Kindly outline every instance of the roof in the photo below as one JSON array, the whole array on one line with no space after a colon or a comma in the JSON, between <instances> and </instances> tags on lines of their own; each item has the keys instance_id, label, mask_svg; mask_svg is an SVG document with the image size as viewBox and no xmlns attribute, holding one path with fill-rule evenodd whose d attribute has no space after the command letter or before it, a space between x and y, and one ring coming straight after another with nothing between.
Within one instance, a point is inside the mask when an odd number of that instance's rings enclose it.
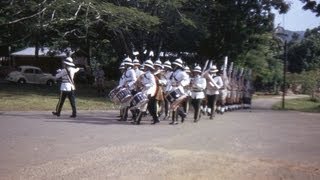
<instances>
[{"instance_id":1,"label":"roof","mask_svg":"<svg viewBox=\"0 0 320 180\"><path fill-rule=\"evenodd\" d=\"M20 65L22 66L17 66L23 68L23 69L27 68L40 69L42 68L40 68L35 66L27 65Z\"/></svg>"},{"instance_id":2,"label":"roof","mask_svg":"<svg viewBox=\"0 0 320 180\"><path fill-rule=\"evenodd\" d=\"M57 52L53 55L49 52L53 52L54 51L49 51L51 50L47 47L41 47L43 48L39 48L39 52L38 55L41 56L46 56L63 57L67 57L66 53L62 52ZM23 50L12 53L11 52L11 56L35 56L35 47L30 47L23 49Z\"/></svg>"}]
</instances>

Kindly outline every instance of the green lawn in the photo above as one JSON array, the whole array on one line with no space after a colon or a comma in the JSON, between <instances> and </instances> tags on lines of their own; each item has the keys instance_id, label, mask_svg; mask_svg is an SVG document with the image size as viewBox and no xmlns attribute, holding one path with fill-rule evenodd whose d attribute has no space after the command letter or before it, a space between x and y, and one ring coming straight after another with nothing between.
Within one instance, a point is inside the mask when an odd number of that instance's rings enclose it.
<instances>
[{"instance_id":1,"label":"green lawn","mask_svg":"<svg viewBox=\"0 0 320 180\"><path fill-rule=\"evenodd\" d=\"M26 111L41 110L55 110L56 105L58 101L59 93L59 86L50 87L39 85L29 85L7 84L0 84L0 111ZM89 85L77 85L76 96L76 104L78 110L104 110L113 109L118 108L105 97L98 96L97 92L95 88ZM70 104L67 98L62 110L67 110L71 109ZM106 92L109 93L108 89Z\"/></svg>"},{"instance_id":2,"label":"green lawn","mask_svg":"<svg viewBox=\"0 0 320 180\"><path fill-rule=\"evenodd\" d=\"M310 98L300 98L298 99L294 99L286 100L285 103L285 109L288 110L293 110L305 112L320 112L320 102L315 102L310 100ZM281 109L281 107L282 103L280 102L273 106L273 109Z\"/></svg>"}]
</instances>

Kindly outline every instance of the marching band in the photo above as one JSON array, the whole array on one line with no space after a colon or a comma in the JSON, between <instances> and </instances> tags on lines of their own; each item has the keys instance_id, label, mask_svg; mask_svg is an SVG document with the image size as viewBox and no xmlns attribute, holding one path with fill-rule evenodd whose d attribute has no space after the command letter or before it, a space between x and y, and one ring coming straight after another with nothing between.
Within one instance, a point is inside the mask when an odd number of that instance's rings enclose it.
<instances>
[{"instance_id":1,"label":"marching band","mask_svg":"<svg viewBox=\"0 0 320 180\"><path fill-rule=\"evenodd\" d=\"M163 121L167 119L171 116L171 125L175 125L179 124L179 118L181 119L180 123L184 122L189 112L189 102L193 110L193 122L198 122L202 115L207 115L211 121L217 114L223 114L227 111L243 108L251 108L252 85L251 78L252 72L243 68L235 68L231 62L228 69L228 59L226 56L220 71L216 65L207 62L202 69L199 64L195 64L193 68L186 66L181 58L175 59L172 63L168 60L163 63L159 59L154 62L149 58L142 65L136 56L134 60L127 56L122 62L119 68L122 74L117 87L110 91L109 98L116 104L120 105L120 117L119 121L127 121L129 109L132 115L132 124L140 125L141 119L149 113L152 117L152 124L156 124L160 122L160 117L164 115Z\"/></svg>"}]
</instances>

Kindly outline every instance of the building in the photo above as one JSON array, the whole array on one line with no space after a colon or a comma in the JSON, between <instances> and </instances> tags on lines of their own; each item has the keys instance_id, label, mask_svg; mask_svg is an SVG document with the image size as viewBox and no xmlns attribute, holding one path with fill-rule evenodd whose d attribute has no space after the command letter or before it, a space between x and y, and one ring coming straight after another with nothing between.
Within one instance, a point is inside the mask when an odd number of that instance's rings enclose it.
<instances>
[{"instance_id":1,"label":"building","mask_svg":"<svg viewBox=\"0 0 320 180\"><path fill-rule=\"evenodd\" d=\"M48 47L45 47L39 48L38 54L38 58L36 58L35 53L35 47L29 47L24 49L10 54L10 59L9 66L12 67L16 67L22 65L30 65L34 66L39 67L41 68L43 72L46 72L54 74L56 73L56 70L62 68L62 63L63 59L67 57L67 54L64 52L51 51ZM78 55L82 53L77 53L71 52L72 55L71 55L74 60L74 62L77 66L82 67L88 70L90 69L89 67L88 58L84 56L80 56Z\"/></svg>"}]
</instances>

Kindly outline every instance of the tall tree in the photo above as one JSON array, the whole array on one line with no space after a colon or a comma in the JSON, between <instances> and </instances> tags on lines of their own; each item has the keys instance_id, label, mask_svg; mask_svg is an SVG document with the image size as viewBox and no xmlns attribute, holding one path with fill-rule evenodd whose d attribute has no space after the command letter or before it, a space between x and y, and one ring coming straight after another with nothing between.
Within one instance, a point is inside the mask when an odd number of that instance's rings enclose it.
<instances>
[{"instance_id":1,"label":"tall tree","mask_svg":"<svg viewBox=\"0 0 320 180\"><path fill-rule=\"evenodd\" d=\"M315 0L299 0L304 3L303 9L312 11L312 12L316 13L316 16L320 16L320 3Z\"/></svg>"}]
</instances>

